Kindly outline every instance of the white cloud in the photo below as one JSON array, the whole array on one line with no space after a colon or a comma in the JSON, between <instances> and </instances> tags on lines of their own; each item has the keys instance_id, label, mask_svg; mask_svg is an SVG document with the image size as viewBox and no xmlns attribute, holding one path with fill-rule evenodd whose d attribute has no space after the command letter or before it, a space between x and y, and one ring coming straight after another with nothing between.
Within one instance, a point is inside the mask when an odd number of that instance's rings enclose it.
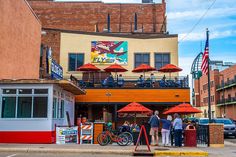
<instances>
[{"instance_id":1,"label":"white cloud","mask_svg":"<svg viewBox=\"0 0 236 157\"><path fill-rule=\"evenodd\" d=\"M202 32L196 32L187 34L189 33L180 33L178 37L179 37L179 41L201 41L206 39L206 34L203 30ZM234 36L236 35L236 31L234 30L226 30L224 31L214 31L210 32L209 37L211 39L223 38L227 37Z\"/></svg>"},{"instance_id":2,"label":"white cloud","mask_svg":"<svg viewBox=\"0 0 236 157\"><path fill-rule=\"evenodd\" d=\"M180 20L178 19L184 20L188 20L197 19L201 17L206 11L206 9L200 9L202 10L197 9L199 10L191 10L185 11L171 12L167 13L167 16L169 20ZM236 14L236 9L234 8L215 8L217 9L212 9L207 12L207 18L217 18L231 16Z\"/></svg>"}]
</instances>

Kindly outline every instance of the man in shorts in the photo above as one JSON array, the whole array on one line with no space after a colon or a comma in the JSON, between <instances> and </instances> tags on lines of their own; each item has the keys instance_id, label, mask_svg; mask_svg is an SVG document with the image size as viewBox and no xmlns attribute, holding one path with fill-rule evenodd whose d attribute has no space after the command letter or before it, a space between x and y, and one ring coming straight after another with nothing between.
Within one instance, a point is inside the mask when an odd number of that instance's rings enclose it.
<instances>
[{"instance_id":1,"label":"man in shorts","mask_svg":"<svg viewBox=\"0 0 236 157\"><path fill-rule=\"evenodd\" d=\"M154 113L155 114L151 116L149 122L150 126L151 124L150 134L152 137L151 145L156 145L157 147L158 143L158 133L159 123L160 125L159 120L160 118L158 117L159 111L156 110ZM156 144L155 142L156 140Z\"/></svg>"}]
</instances>

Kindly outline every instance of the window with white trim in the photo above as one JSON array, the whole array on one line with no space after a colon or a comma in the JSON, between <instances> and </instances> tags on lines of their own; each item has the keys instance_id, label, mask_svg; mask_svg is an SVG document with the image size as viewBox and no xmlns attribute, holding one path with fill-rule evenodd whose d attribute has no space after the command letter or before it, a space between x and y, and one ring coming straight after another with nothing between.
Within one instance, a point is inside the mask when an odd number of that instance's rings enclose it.
<instances>
[{"instance_id":1,"label":"window with white trim","mask_svg":"<svg viewBox=\"0 0 236 157\"><path fill-rule=\"evenodd\" d=\"M52 109L53 114L53 118L56 119L64 118L65 111L65 107L64 103L65 105L65 99L64 101L65 97L64 94L62 92L58 91L59 92L54 92L58 94L54 95L53 102L53 111Z\"/></svg>"},{"instance_id":2,"label":"window with white trim","mask_svg":"<svg viewBox=\"0 0 236 157\"><path fill-rule=\"evenodd\" d=\"M47 118L48 100L48 89L38 89L24 88L21 88L17 89L2 89L2 93L1 100L2 104L1 105L1 118Z\"/></svg>"}]
</instances>

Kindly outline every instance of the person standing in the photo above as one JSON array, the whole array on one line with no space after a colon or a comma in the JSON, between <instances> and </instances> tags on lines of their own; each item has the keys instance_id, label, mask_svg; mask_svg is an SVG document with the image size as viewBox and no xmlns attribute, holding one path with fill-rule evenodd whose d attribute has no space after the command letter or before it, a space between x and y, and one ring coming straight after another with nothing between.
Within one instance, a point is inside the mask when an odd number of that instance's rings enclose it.
<instances>
[{"instance_id":1,"label":"person standing","mask_svg":"<svg viewBox=\"0 0 236 157\"><path fill-rule=\"evenodd\" d=\"M163 146L168 146L169 144L170 131L171 127L171 123L172 119L171 115L169 115L168 114L167 119L160 119L160 120L162 123L162 131L161 129L162 137L162 142Z\"/></svg>"},{"instance_id":2,"label":"person standing","mask_svg":"<svg viewBox=\"0 0 236 157\"><path fill-rule=\"evenodd\" d=\"M154 113L155 114L151 116L149 121L150 127L151 125L150 134L152 137L151 145L155 145L158 146L158 134L159 124L159 120L160 118L158 117L159 111L156 110Z\"/></svg>"},{"instance_id":3,"label":"person standing","mask_svg":"<svg viewBox=\"0 0 236 157\"><path fill-rule=\"evenodd\" d=\"M180 147L182 146L182 127L183 127L182 123L182 119L181 119L179 114L175 113L174 116L175 119L174 120L173 124L174 132L175 146Z\"/></svg>"},{"instance_id":4,"label":"person standing","mask_svg":"<svg viewBox=\"0 0 236 157\"><path fill-rule=\"evenodd\" d=\"M118 87L122 87L124 84L124 77L123 79L122 74L119 74L119 76L117 80L117 83Z\"/></svg>"},{"instance_id":5,"label":"person standing","mask_svg":"<svg viewBox=\"0 0 236 157\"><path fill-rule=\"evenodd\" d=\"M155 87L156 78L155 77L153 73L152 72L150 78L152 87Z\"/></svg>"}]
</instances>

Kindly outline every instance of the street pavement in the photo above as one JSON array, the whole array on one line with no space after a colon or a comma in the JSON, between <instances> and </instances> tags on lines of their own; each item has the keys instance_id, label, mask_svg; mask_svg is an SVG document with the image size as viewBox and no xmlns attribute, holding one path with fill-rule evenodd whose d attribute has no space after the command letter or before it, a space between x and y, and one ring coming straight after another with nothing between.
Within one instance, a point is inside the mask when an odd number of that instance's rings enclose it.
<instances>
[{"instance_id":1,"label":"street pavement","mask_svg":"<svg viewBox=\"0 0 236 157\"><path fill-rule=\"evenodd\" d=\"M103 146L95 145L79 145L69 144L65 145L47 144L0 144L0 157L56 157L91 157L89 156L96 157L108 157L112 156L117 157L128 157L132 156L132 152L134 151L134 146L127 146L123 147L116 145ZM232 140L236 142L236 139L225 139L225 148L215 148L203 147L193 148L185 147L179 148L167 147L167 150L171 152L195 152L193 151L202 152L208 152L210 157L224 157L222 156L231 157L236 157L236 143L230 142ZM151 147L152 151L158 148L161 149L165 149L166 147ZM139 149L143 150L147 148L146 146L140 146Z\"/></svg>"},{"instance_id":2,"label":"street pavement","mask_svg":"<svg viewBox=\"0 0 236 157\"><path fill-rule=\"evenodd\" d=\"M112 157L110 156L115 157L132 157L129 155L121 155L111 154L113 155L109 154L88 154L72 153L21 153L5 152L0 152L0 157Z\"/></svg>"},{"instance_id":3,"label":"street pavement","mask_svg":"<svg viewBox=\"0 0 236 157\"><path fill-rule=\"evenodd\" d=\"M225 141L231 142L235 144L236 144L236 138L232 137L227 137L226 136Z\"/></svg>"}]
</instances>

